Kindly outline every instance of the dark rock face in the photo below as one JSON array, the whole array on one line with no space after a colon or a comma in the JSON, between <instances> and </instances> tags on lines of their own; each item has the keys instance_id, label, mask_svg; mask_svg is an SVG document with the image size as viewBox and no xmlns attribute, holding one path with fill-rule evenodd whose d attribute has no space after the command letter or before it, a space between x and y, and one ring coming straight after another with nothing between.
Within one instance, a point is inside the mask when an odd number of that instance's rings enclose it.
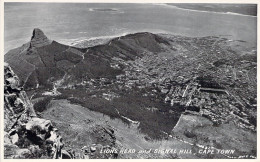
<instances>
[{"instance_id":1,"label":"dark rock face","mask_svg":"<svg viewBox=\"0 0 260 162\"><path fill-rule=\"evenodd\" d=\"M42 157L49 158L62 158L62 152L63 144L61 136L57 134L57 129L53 127L51 121L36 117L32 104L28 98L26 94L19 85L19 80L7 63L5 63L4 70L5 74L4 97L5 102L4 107L4 143L5 151L4 158L38 158Z\"/></svg>"},{"instance_id":2,"label":"dark rock face","mask_svg":"<svg viewBox=\"0 0 260 162\"><path fill-rule=\"evenodd\" d=\"M36 28L33 30L33 34L31 38L30 46L31 48L34 47L40 47L50 44L52 41L48 39L45 35L40 29Z\"/></svg>"},{"instance_id":3,"label":"dark rock face","mask_svg":"<svg viewBox=\"0 0 260 162\"><path fill-rule=\"evenodd\" d=\"M22 97L21 89L19 86L19 82L18 77L14 74L12 70L8 65L9 64L5 64L4 70L5 74L5 82L4 91L5 95L4 100L5 100L4 109L5 113L4 116L5 126L4 130L8 132L9 131L13 128L15 123L17 123L17 119L21 117L23 114L28 113L24 111L26 111L26 108L21 98ZM30 108L28 107L27 109L29 110ZM34 113L33 111L30 113Z\"/></svg>"}]
</instances>

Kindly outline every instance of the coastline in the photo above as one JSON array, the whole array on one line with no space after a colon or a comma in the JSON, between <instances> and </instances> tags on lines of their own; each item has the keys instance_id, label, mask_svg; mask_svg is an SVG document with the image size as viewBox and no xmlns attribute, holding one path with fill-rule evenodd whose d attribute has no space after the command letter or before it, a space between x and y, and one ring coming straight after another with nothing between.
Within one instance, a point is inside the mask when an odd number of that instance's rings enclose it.
<instances>
[{"instance_id":1,"label":"coastline","mask_svg":"<svg viewBox=\"0 0 260 162\"><path fill-rule=\"evenodd\" d=\"M49 14L48 9L58 16L45 18L48 23L44 24L38 20L40 19L36 14L31 17L27 15L31 15L35 12L33 9L28 9L24 6L20 7L21 16L22 15L28 18L18 24L19 30L15 29L12 24L20 21L17 18L9 19L15 13L6 7L5 40L4 53L6 53L10 50L28 41L22 41L31 39L24 33L30 33L33 28L37 27L43 29L53 40L70 45L76 44L88 38L92 43L95 38L106 37L120 36L126 33L134 33L147 31L153 33L167 33L192 37L196 37L213 35L228 34L232 35L233 39L243 40L252 43L255 47L256 41L256 17L244 15L226 13L202 11L181 8L164 4L151 4L153 3L139 5L137 4L131 4L131 9L128 5L111 4L108 6L101 6L95 4L89 7L87 3L85 6L74 4L72 8L76 10L69 10L67 14L59 14L65 12L67 4L63 3L64 4L55 4L54 7L47 3L37 14ZM108 10L116 8L125 13L120 13ZM40 4L35 3L30 5L34 8L40 7ZM104 9L100 11L88 11L92 8ZM83 20L82 25L76 27L75 24ZM136 16L136 12L140 14L140 16ZM108 11L102 11L106 8ZM95 19L95 17L99 17L99 19ZM71 21L67 21L69 17ZM28 21L32 18L32 22ZM205 22L204 24L197 22Z\"/></svg>"},{"instance_id":2,"label":"coastline","mask_svg":"<svg viewBox=\"0 0 260 162\"><path fill-rule=\"evenodd\" d=\"M223 12L211 11L207 10L193 9L185 8L173 5L171 5L163 3L155 3L154 5L164 6L166 7L178 9L187 11L198 12L208 13L221 14L231 15L240 16L252 17L257 18L257 16L253 15L248 15L239 13L231 12Z\"/></svg>"}]
</instances>

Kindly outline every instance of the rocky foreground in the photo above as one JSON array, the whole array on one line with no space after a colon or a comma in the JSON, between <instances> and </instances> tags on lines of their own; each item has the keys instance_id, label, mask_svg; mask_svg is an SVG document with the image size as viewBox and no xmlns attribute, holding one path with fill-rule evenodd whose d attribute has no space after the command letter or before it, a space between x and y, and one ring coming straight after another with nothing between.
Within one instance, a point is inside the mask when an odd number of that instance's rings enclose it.
<instances>
[{"instance_id":1,"label":"rocky foreground","mask_svg":"<svg viewBox=\"0 0 260 162\"><path fill-rule=\"evenodd\" d=\"M257 56L255 47L250 47L244 40L234 40L221 36L212 36L195 38L165 34L137 33L115 38L103 44L91 47L83 48L71 47L48 39L40 29L34 29L31 41L5 54L5 59L17 75L6 64L5 88L5 116L6 148L11 148L6 153L6 157L15 158L107 158L256 158L256 74ZM66 144L51 142L47 142L51 140L60 141L61 137L57 135L55 127L58 128ZM33 156L31 147L38 148L37 157ZM20 149L26 149L28 157L22 154ZM169 153L165 153L165 149L172 149ZM18 81L16 75L20 78L20 85ZM130 149L124 152L118 150ZM137 151L131 154L131 149ZM26 97L25 90L30 98ZM33 127L37 127L37 132Z\"/></svg>"},{"instance_id":2,"label":"rocky foreground","mask_svg":"<svg viewBox=\"0 0 260 162\"><path fill-rule=\"evenodd\" d=\"M39 158L41 157L57 159L66 158L71 158L71 155L67 151L63 149L64 144L61 137L58 133L56 128L52 125L51 121L42 118L38 118L34 111L33 106L26 93L20 85L19 87L19 80L16 74L15 74L7 63L5 63L4 68L5 75L4 76L5 81L4 92L4 126L5 124L4 131L4 158Z\"/></svg>"}]
</instances>

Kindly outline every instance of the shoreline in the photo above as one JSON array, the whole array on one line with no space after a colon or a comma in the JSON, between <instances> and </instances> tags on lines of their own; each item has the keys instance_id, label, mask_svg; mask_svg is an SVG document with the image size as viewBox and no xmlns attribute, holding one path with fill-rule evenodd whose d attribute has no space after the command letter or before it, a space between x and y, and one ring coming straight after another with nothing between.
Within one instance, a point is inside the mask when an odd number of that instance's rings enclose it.
<instances>
[{"instance_id":1,"label":"shoreline","mask_svg":"<svg viewBox=\"0 0 260 162\"><path fill-rule=\"evenodd\" d=\"M153 5L157 5L166 7L178 9L187 11L198 12L208 13L219 14L233 15L236 16L243 16L256 18L258 17L253 15L249 15L233 12L219 12L215 11L203 10L195 9L191 9L180 7L174 5L170 5L162 3L158 4L160 3L156 4Z\"/></svg>"}]
</instances>

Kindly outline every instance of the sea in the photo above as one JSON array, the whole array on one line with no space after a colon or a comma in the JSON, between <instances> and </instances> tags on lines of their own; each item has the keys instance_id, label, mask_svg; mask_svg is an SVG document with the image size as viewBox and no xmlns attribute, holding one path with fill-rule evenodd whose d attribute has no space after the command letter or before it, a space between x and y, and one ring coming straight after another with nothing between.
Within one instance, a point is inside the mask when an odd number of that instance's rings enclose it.
<instances>
[{"instance_id":1,"label":"sea","mask_svg":"<svg viewBox=\"0 0 260 162\"><path fill-rule=\"evenodd\" d=\"M71 45L81 41L115 37L132 33L141 32L164 33L194 37L211 36L226 36L233 40L241 40L246 41L251 47L256 47L257 35L257 16L231 12L227 11L223 12L217 12L208 10L197 10L177 7L173 5L164 4L142 3L134 4L136 3L45 3L5 2L4 7L4 50L6 54L11 49L18 47L30 40L34 28L40 28L45 34L49 38L65 44Z\"/></svg>"}]
</instances>

